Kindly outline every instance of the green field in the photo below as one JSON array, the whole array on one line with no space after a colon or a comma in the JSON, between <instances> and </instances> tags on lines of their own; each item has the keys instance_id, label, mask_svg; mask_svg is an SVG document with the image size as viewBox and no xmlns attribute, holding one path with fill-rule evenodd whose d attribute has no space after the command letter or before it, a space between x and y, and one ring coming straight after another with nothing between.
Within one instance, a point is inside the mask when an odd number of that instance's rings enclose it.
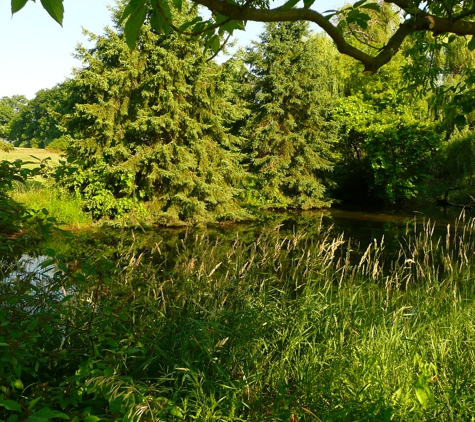
<instances>
[{"instance_id":1,"label":"green field","mask_svg":"<svg viewBox=\"0 0 475 422\"><path fill-rule=\"evenodd\" d=\"M54 162L58 162L60 158L60 154L55 152L50 151L45 149L35 148L16 148L10 152L0 151L0 160L14 161L18 159L25 161L36 161L32 156L42 160L49 158Z\"/></svg>"}]
</instances>

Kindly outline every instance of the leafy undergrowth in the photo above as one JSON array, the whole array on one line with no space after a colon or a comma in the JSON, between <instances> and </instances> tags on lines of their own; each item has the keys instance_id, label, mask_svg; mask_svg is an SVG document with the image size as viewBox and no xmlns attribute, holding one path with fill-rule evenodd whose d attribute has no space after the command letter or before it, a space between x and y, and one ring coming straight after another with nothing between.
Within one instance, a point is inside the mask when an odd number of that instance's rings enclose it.
<instances>
[{"instance_id":1,"label":"leafy undergrowth","mask_svg":"<svg viewBox=\"0 0 475 422\"><path fill-rule=\"evenodd\" d=\"M408 229L399 254L392 264L384 261L384 243L374 242L355 262L342 237L332 238L326 231L312 237L297 233L287 237L274 230L265 233L253 243L236 239L233 244L212 240L205 234L176 243L173 255L164 254L159 243L149 250L130 247L114 260L98 256L72 259L47 249L48 258L35 270L5 268L0 293L0 419L8 421L42 421L64 419L75 421L119 420L124 421L309 421L470 420L475 415L475 316L473 279L475 236L475 222L457 223L444 240L433 239L430 223L419 234Z\"/></svg>"},{"instance_id":2,"label":"leafy undergrowth","mask_svg":"<svg viewBox=\"0 0 475 422\"><path fill-rule=\"evenodd\" d=\"M64 225L71 228L83 227L92 225L93 221L92 216L83 210L83 202L80 197L66 192L50 183L43 180L36 180L25 183L16 183L11 193L12 198L29 210L36 211L47 210L49 215L59 221Z\"/></svg>"}]
</instances>

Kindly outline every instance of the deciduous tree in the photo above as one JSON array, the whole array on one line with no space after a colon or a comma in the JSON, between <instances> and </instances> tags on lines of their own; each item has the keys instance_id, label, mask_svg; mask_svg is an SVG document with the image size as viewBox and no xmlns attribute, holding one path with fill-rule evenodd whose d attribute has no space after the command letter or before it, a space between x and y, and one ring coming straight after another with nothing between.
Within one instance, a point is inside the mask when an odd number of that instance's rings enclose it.
<instances>
[{"instance_id":1,"label":"deciduous tree","mask_svg":"<svg viewBox=\"0 0 475 422\"><path fill-rule=\"evenodd\" d=\"M343 35L343 26L352 25L356 32L366 30L371 17L368 11L380 11L382 7L377 3L365 0L359 0L340 9L321 13L317 10L318 4L313 0L303 0L303 6L296 0L288 0L282 5L274 7L266 0L192 0L195 4L207 7L212 12L210 17L206 19L192 15L187 22L177 22L171 9L182 9L182 0L127 0L122 19L126 21L125 28L127 40L130 46L134 46L144 20L150 21L154 30L160 33L168 33L172 30L185 34L204 36L211 47L216 51L220 49L220 37L224 32L233 33L236 29L245 29L245 23L249 21L268 22L286 22L307 21L316 23L330 36L337 46L339 52L351 56L362 63L366 72L373 73L391 60L397 53L405 40L415 34L428 33L435 37L452 34L456 37L469 37L466 41L467 48L471 49L475 48L475 41L472 37L475 33L475 8L471 2L460 0L431 0L422 2L411 0L387 0L396 13L402 17L401 22L394 28L386 42L370 51L355 44ZM63 14L63 0L42 0L43 6L56 21L62 24ZM26 4L28 0L11 0L12 13L16 13ZM427 45L419 41L417 45L417 55L427 51ZM383 27L385 22L379 22Z\"/></svg>"},{"instance_id":2,"label":"deciduous tree","mask_svg":"<svg viewBox=\"0 0 475 422\"><path fill-rule=\"evenodd\" d=\"M73 110L75 102L74 93L74 85L73 81L68 80L50 89L44 89L37 92L36 96L23 107L20 113L17 113L10 123L10 130L8 135L8 139L14 142L16 146L33 147L44 148L65 135L63 125L63 116L69 113Z\"/></svg>"},{"instance_id":3,"label":"deciduous tree","mask_svg":"<svg viewBox=\"0 0 475 422\"><path fill-rule=\"evenodd\" d=\"M28 103L28 99L24 96L20 95L16 95L11 97L2 97L0 100L0 138L8 139L11 127L11 124L15 117L16 116L21 113Z\"/></svg>"}]
</instances>

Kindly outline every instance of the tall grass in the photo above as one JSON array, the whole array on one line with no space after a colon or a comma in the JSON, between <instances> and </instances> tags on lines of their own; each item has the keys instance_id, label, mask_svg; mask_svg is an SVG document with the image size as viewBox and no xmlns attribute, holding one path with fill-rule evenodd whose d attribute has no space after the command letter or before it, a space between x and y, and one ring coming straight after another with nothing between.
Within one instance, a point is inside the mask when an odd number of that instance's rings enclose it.
<instances>
[{"instance_id":1,"label":"tall grass","mask_svg":"<svg viewBox=\"0 0 475 422\"><path fill-rule=\"evenodd\" d=\"M8 329L0 328L2 338L0 378L4 398L26 407L36 397L41 397L42 408L91 421L93 416L107 420L306 421L472 420L475 416L475 300L474 277L475 222L461 216L442 239L434 238L434 225L428 221L423 230L408 227L399 252L391 262L385 254L384 239L372 243L365 251L352 251L342 236L333 237L324 229L311 237L302 232L287 235L276 230L266 231L253 243L236 238L232 244L212 238L205 233L189 234L172 245L163 242L146 249L129 246L114 263L99 256L66 261L49 250L58 271L42 289L27 276L18 275L18 281L3 283L0 310L10 314ZM1 413L27 415L22 408ZM24 365L18 376L18 365L5 366L16 361ZM21 390L12 386L21 378ZM34 404L29 412L35 412L41 406ZM22 337L16 335L23 326Z\"/></svg>"},{"instance_id":2,"label":"tall grass","mask_svg":"<svg viewBox=\"0 0 475 422\"><path fill-rule=\"evenodd\" d=\"M14 200L22 204L28 209L35 211L46 209L50 216L69 227L74 227L87 226L92 224L92 218L90 214L82 210L83 206L81 198L72 194L65 192L59 188L52 186L51 183L40 180L34 180L21 184L19 183L15 185L14 190L11 195Z\"/></svg>"}]
</instances>

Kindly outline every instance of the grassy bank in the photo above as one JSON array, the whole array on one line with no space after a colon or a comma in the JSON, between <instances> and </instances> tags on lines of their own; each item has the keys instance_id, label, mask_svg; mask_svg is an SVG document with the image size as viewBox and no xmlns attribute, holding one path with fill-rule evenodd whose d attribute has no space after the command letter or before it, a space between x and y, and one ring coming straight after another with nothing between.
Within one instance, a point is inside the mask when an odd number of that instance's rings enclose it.
<instances>
[{"instance_id":1,"label":"grassy bank","mask_svg":"<svg viewBox=\"0 0 475 422\"><path fill-rule=\"evenodd\" d=\"M23 420L37 413L88 421L104 420L295 421L432 421L471 420L475 415L475 295L474 278L475 222L450 226L446 238L434 240L430 223L419 233L409 227L397 258L392 264L384 261L384 242L373 242L356 262L342 237L332 238L325 231L311 237L303 233L285 236L271 229L254 242L244 242L237 238L231 244L210 238L206 233L189 235L166 248L159 241L151 249L116 245L116 259L81 256L80 249L72 261L48 251L59 270L55 274L19 273L15 281L3 282L0 302L0 375L0 418L5 420L14 415Z\"/></svg>"},{"instance_id":2,"label":"grassy bank","mask_svg":"<svg viewBox=\"0 0 475 422\"><path fill-rule=\"evenodd\" d=\"M46 210L48 217L53 218L71 228L92 225L92 219L90 215L82 210L83 206L81 199L78 197L67 193L59 188L54 186L50 180L45 180L41 175L37 175L26 181L13 183L9 193L13 200L23 205L27 209L35 212ZM15 148L11 152L0 151L0 161L4 160L12 163L16 160L21 160L30 163L22 166L27 169L37 168L42 160L50 160L52 166L60 161L60 154L49 150L34 148Z\"/></svg>"},{"instance_id":3,"label":"grassy bank","mask_svg":"<svg viewBox=\"0 0 475 422\"><path fill-rule=\"evenodd\" d=\"M55 218L59 222L70 228L84 227L91 225L93 221L91 215L82 210L83 205L80 197L68 193L59 188L54 187L51 183L43 180L28 181L24 184L15 184L14 189L11 193L12 198L29 210L36 211L46 210L49 217Z\"/></svg>"},{"instance_id":4,"label":"grassy bank","mask_svg":"<svg viewBox=\"0 0 475 422\"><path fill-rule=\"evenodd\" d=\"M23 161L31 161L36 162L35 157L39 160L51 159L52 163L58 163L60 159L61 154L56 152L51 151L46 149L34 148L14 148L14 150L9 152L4 151L0 150L0 160L14 161L19 159Z\"/></svg>"}]
</instances>

